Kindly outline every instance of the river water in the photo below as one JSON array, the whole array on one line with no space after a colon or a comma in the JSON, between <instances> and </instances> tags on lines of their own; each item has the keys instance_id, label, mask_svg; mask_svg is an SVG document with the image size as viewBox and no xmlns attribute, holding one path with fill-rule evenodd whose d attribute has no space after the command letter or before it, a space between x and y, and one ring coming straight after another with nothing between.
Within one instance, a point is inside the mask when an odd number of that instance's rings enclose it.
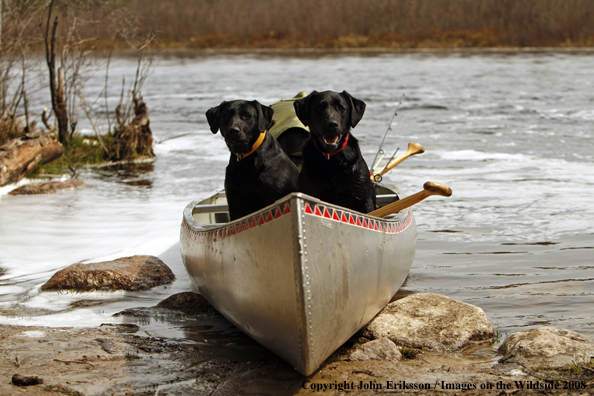
<instances>
[{"instance_id":1,"label":"river water","mask_svg":"<svg viewBox=\"0 0 594 396\"><path fill-rule=\"evenodd\" d=\"M441 294L482 307L492 323L503 334L549 324L594 336L594 205L594 53L590 52L511 52L315 54L159 54L142 92L149 109L157 159L154 163L124 169L102 168L80 170L78 176L90 187L46 196L7 196L12 186L0 189L0 324L64 326L86 326L123 320L110 315L127 308L153 305L173 293L195 290L185 273L179 253L179 229L184 205L222 186L228 153L221 136L210 133L204 113L223 100L254 99L266 104L309 90L346 90L367 104L365 115L353 132L360 142L367 162L371 162L398 102L403 100L384 147L388 157L396 148L405 153L408 142L422 142L427 153L410 158L385 176L385 181L398 186L406 196L419 191L426 180L447 183L453 190L452 198L431 197L414 208L419 231L417 257L400 295L427 291ZM96 262L136 254L150 254L158 256L176 272L177 280L171 285L145 292L41 293L38 288L56 271L77 262ZM137 60L122 56L111 60L109 103L117 103L123 74L132 79ZM145 329L148 333L191 338L192 328L170 325ZM98 97L105 80L99 72L87 81L88 97ZM32 100L38 114L47 102ZM100 114L102 99L94 106Z\"/></svg>"}]
</instances>

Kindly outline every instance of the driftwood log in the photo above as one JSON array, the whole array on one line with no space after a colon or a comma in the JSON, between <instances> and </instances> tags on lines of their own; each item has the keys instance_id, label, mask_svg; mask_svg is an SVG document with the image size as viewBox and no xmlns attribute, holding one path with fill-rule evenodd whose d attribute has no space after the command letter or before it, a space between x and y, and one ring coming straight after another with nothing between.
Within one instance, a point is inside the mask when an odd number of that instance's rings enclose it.
<instances>
[{"instance_id":1,"label":"driftwood log","mask_svg":"<svg viewBox=\"0 0 594 396\"><path fill-rule=\"evenodd\" d=\"M43 133L40 131L36 131L12 140L0 147L0 186L16 182L25 177L35 170L40 164L49 162L60 157L64 151L64 147L57 141L55 133Z\"/></svg>"}]
</instances>

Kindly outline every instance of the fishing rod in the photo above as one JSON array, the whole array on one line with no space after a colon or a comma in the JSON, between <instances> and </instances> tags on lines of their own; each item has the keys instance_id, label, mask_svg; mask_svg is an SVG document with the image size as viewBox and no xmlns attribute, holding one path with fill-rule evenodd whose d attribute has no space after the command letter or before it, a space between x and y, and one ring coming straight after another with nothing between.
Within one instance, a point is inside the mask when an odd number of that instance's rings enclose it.
<instances>
[{"instance_id":1,"label":"fishing rod","mask_svg":"<svg viewBox=\"0 0 594 396\"><path fill-rule=\"evenodd\" d=\"M382 181L382 176L386 167L387 166L383 166L380 172L375 173L374 169L370 172L372 181L375 183L378 183ZM399 146L390 158L387 164L391 164L399 150ZM377 167L377 166L383 157L383 155L379 159L377 164L375 164L374 168Z\"/></svg>"},{"instance_id":2,"label":"fishing rod","mask_svg":"<svg viewBox=\"0 0 594 396\"><path fill-rule=\"evenodd\" d=\"M383 158L384 154L383 145L388 134L392 129L392 125L394 118L398 115L398 111L403 99L405 95L403 94L393 114L389 123L386 131L380 144L377 152L373 161L373 165L371 171L372 175L375 171L375 170Z\"/></svg>"},{"instance_id":3,"label":"fishing rod","mask_svg":"<svg viewBox=\"0 0 594 396\"><path fill-rule=\"evenodd\" d=\"M408 158L413 155L420 154L425 152L424 147L419 143L412 142L408 144L408 149L406 153L402 155L397 158L392 158L388 163L388 164L382 167L376 172L370 175L371 180L374 182L380 182L382 179L382 175L383 175Z\"/></svg>"}]
</instances>

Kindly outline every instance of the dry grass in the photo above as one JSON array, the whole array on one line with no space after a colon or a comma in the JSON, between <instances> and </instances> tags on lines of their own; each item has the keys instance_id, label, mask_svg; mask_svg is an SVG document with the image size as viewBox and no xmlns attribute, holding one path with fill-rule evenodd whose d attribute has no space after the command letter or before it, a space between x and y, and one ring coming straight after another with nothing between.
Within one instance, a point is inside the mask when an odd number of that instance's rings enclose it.
<instances>
[{"instance_id":1,"label":"dry grass","mask_svg":"<svg viewBox=\"0 0 594 396\"><path fill-rule=\"evenodd\" d=\"M118 36L121 48L154 32L158 33L160 47L219 48L430 48L499 47L594 47L594 1L590 0L167 0L111 0L107 1L79 0L76 8L61 6L62 30L66 28L76 15L81 39L91 39L91 44L111 48L113 37Z\"/></svg>"},{"instance_id":2,"label":"dry grass","mask_svg":"<svg viewBox=\"0 0 594 396\"><path fill-rule=\"evenodd\" d=\"M594 46L594 2L590 0L241 0L173 0L165 2L158 0L141 0L132 5L144 28L157 30L163 45L178 45L194 47L342 47L442 48L510 46L516 47L573 46Z\"/></svg>"}]
</instances>

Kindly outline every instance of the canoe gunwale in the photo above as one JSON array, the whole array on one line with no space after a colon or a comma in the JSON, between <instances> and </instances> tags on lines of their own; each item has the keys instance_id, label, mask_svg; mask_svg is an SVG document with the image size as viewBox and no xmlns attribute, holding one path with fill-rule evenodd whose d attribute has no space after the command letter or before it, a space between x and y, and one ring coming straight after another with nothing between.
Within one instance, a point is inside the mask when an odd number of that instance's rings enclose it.
<instances>
[{"instance_id":1,"label":"canoe gunwale","mask_svg":"<svg viewBox=\"0 0 594 396\"><path fill-rule=\"evenodd\" d=\"M235 220L220 224L219 226L206 228L195 220L193 216L194 212L194 208L199 206L206 200L193 200L184 208L183 215L183 221L192 229L199 232L204 232L216 230L218 228L224 228L236 223L252 218L268 211L272 208L277 207L283 202L287 202L294 198L299 198L304 201L336 210L351 213L381 222L398 222L409 216L410 208L405 209L401 211L382 218L373 216L328 203L306 194L302 193L292 193L276 201L272 204L260 210ZM206 199L211 199L218 196L220 197L225 196L224 190L217 190Z\"/></svg>"}]
</instances>

